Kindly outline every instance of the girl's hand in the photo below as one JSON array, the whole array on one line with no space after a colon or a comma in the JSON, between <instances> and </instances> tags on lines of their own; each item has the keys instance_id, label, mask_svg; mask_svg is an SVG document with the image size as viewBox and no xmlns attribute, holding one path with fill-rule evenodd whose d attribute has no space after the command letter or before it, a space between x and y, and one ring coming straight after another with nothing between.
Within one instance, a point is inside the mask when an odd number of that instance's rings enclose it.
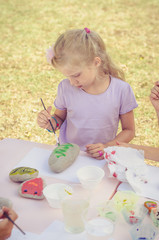
<instances>
[{"instance_id":1,"label":"girl's hand","mask_svg":"<svg viewBox=\"0 0 159 240\"><path fill-rule=\"evenodd\" d=\"M7 207L3 207L1 211L0 212L0 220L1 218L0 225L0 239L3 240L4 240L10 237L13 226L13 225L7 218L3 217L3 213L6 212L10 218L14 221L17 219L18 215L11 209Z\"/></svg>"},{"instance_id":2,"label":"girl's hand","mask_svg":"<svg viewBox=\"0 0 159 240\"><path fill-rule=\"evenodd\" d=\"M151 90L150 98L151 102L154 107L157 113L158 111L159 113L159 82L158 80L155 84L155 85Z\"/></svg>"},{"instance_id":3,"label":"girl's hand","mask_svg":"<svg viewBox=\"0 0 159 240\"><path fill-rule=\"evenodd\" d=\"M38 112L37 121L38 125L42 128L52 130L50 125L49 120L51 120L51 113L52 107L50 106L46 109L48 110L42 110L39 114ZM54 122L53 124L54 120L52 123L55 128L57 126L54 126Z\"/></svg>"},{"instance_id":4,"label":"girl's hand","mask_svg":"<svg viewBox=\"0 0 159 240\"><path fill-rule=\"evenodd\" d=\"M100 160L104 159L104 144L100 143L96 143L98 144L88 144L86 147L86 151L90 156L99 160Z\"/></svg>"}]
</instances>

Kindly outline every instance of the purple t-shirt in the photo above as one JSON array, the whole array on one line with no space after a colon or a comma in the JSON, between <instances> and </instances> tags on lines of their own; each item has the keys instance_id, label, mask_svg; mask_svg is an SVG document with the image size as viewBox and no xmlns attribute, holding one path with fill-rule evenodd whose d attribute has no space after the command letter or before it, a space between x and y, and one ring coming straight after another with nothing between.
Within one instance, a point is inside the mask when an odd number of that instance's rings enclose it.
<instances>
[{"instance_id":1,"label":"purple t-shirt","mask_svg":"<svg viewBox=\"0 0 159 240\"><path fill-rule=\"evenodd\" d=\"M87 93L81 89L78 88L71 85L68 79L64 79L58 86L58 92L54 104L57 109L63 110L67 110L67 115L65 120L61 126L60 130L59 139L61 144L68 142L71 143L75 143L79 145L81 150L86 150L85 147L87 144L102 143L104 144L114 139L117 133L119 121L119 115L129 112L138 106L135 99L132 89L128 83L117 78L111 77L111 81L109 86L107 90L103 93L96 95L94 95Z\"/></svg>"}]
</instances>

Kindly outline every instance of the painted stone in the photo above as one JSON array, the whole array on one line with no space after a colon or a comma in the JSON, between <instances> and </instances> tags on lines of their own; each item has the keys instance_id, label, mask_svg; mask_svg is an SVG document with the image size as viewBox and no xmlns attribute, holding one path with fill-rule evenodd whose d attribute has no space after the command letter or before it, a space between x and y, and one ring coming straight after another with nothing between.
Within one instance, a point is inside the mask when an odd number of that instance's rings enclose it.
<instances>
[{"instance_id":1,"label":"painted stone","mask_svg":"<svg viewBox=\"0 0 159 240\"><path fill-rule=\"evenodd\" d=\"M12 207L12 203L11 200L10 200L6 198L0 197L0 209L4 206L11 208Z\"/></svg>"},{"instance_id":2,"label":"painted stone","mask_svg":"<svg viewBox=\"0 0 159 240\"><path fill-rule=\"evenodd\" d=\"M54 172L59 173L63 171L70 166L71 166L76 159L79 154L80 150L79 146L75 144L67 143L64 144L59 146L54 149L50 156L48 161L50 169Z\"/></svg>"},{"instance_id":3,"label":"painted stone","mask_svg":"<svg viewBox=\"0 0 159 240\"><path fill-rule=\"evenodd\" d=\"M9 173L9 175L10 179L15 182L22 182L27 180L32 179L38 176L39 173L37 169L32 168L28 167L19 167L14 169Z\"/></svg>"},{"instance_id":4,"label":"painted stone","mask_svg":"<svg viewBox=\"0 0 159 240\"><path fill-rule=\"evenodd\" d=\"M33 178L35 179L28 180L20 184L18 192L19 192L20 196L27 198L38 199L42 199L44 198L43 191L44 188L46 184L45 183L43 179L41 178Z\"/></svg>"}]
</instances>

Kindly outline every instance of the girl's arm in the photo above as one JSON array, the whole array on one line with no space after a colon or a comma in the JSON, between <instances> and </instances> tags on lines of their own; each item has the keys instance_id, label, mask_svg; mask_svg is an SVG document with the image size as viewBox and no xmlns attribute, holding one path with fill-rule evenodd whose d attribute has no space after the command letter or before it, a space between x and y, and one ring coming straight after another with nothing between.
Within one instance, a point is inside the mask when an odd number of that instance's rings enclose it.
<instances>
[{"instance_id":1,"label":"girl's arm","mask_svg":"<svg viewBox=\"0 0 159 240\"><path fill-rule=\"evenodd\" d=\"M58 127L59 129L66 118L67 112L67 110L62 110L56 109L53 115L52 115L57 121L59 125L59 127Z\"/></svg>"},{"instance_id":2,"label":"girl's arm","mask_svg":"<svg viewBox=\"0 0 159 240\"><path fill-rule=\"evenodd\" d=\"M129 142L134 138L135 134L135 127L134 116L133 111L131 111L125 114L120 115L121 124L122 130L115 138L115 139L105 144L104 145L105 148L109 146L117 145L116 144L117 141L121 141L127 143Z\"/></svg>"},{"instance_id":3,"label":"girl's arm","mask_svg":"<svg viewBox=\"0 0 159 240\"><path fill-rule=\"evenodd\" d=\"M55 130L57 125L56 122L57 120L58 126L58 128L60 128L62 124L65 119L67 114L67 110L62 110L56 109L53 115L51 115L51 113L52 107L50 106L46 109L48 110L43 110L39 113L37 117L37 121L38 125L42 128L47 129L52 131L52 129L49 121L49 119L52 123ZM53 117L55 118L52 118ZM55 120L56 118L56 121Z\"/></svg>"},{"instance_id":4,"label":"girl's arm","mask_svg":"<svg viewBox=\"0 0 159 240\"><path fill-rule=\"evenodd\" d=\"M94 144L89 144L86 146L86 150L88 154L92 157L97 159L100 160L104 158L101 154L104 153L104 148L109 147L107 146L112 146L117 145L117 141L121 141L127 143L131 141L134 138L135 134L135 127L134 116L133 111L131 111L127 113L120 116L121 123L122 129L122 130L112 141L108 142L105 144L100 143Z\"/></svg>"},{"instance_id":5,"label":"girl's arm","mask_svg":"<svg viewBox=\"0 0 159 240\"><path fill-rule=\"evenodd\" d=\"M159 148L152 147L150 146L145 146L141 145L129 144L120 142L116 143L120 146L127 147L129 147L140 150L144 150L144 156L146 159L153 160L159 162Z\"/></svg>"}]
</instances>

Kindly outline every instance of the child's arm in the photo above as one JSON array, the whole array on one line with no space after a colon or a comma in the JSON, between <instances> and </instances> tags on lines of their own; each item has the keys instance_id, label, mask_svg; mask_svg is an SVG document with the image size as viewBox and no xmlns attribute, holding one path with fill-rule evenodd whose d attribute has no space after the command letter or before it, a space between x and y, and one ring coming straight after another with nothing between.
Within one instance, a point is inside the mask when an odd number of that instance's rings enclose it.
<instances>
[{"instance_id":1,"label":"child's arm","mask_svg":"<svg viewBox=\"0 0 159 240\"><path fill-rule=\"evenodd\" d=\"M12 231L13 225L7 218L3 217L3 213L6 212L10 218L14 221L16 220L18 216L15 211L9 208L5 207L4 206L0 212L0 220L1 218L0 225L0 239L3 240L4 240L10 237Z\"/></svg>"},{"instance_id":2,"label":"child's arm","mask_svg":"<svg viewBox=\"0 0 159 240\"><path fill-rule=\"evenodd\" d=\"M159 148L157 148L149 146L138 145L125 143L121 142L117 142L117 143L119 146L128 147L134 148L140 150L144 150L144 157L147 159L153 160L159 162Z\"/></svg>"},{"instance_id":3,"label":"child's arm","mask_svg":"<svg viewBox=\"0 0 159 240\"><path fill-rule=\"evenodd\" d=\"M122 130L116 137L114 140L106 144L105 143L105 147L112 145L116 145L116 141L119 141L117 140L128 143L129 142L135 137L135 127L134 116L133 111L131 111L125 114L120 115L121 124Z\"/></svg>"},{"instance_id":4,"label":"child's arm","mask_svg":"<svg viewBox=\"0 0 159 240\"><path fill-rule=\"evenodd\" d=\"M133 111L131 111L127 113L120 116L121 122L122 130L112 141L108 142L105 144L100 143L94 144L89 144L86 146L87 152L91 157L98 159L103 159L103 156L100 156L101 151L102 152L104 153L104 148L108 147L109 146L113 146L118 144L115 142L119 141L128 143L129 142L134 138L135 134L135 127Z\"/></svg>"},{"instance_id":5,"label":"child's arm","mask_svg":"<svg viewBox=\"0 0 159 240\"><path fill-rule=\"evenodd\" d=\"M66 110L62 110L56 109L53 115L51 115L51 113L52 107L50 106L46 109L48 110L43 110L39 113L37 117L37 121L38 125L42 128L47 129L52 131L51 125L50 125L49 121L50 119L53 125L54 129L56 129L57 125L58 122L58 129L60 128L62 124L66 117L67 113L67 111ZM57 121L57 123L55 122ZM55 118L52 118L53 117ZM55 120L56 118L56 121Z\"/></svg>"},{"instance_id":6,"label":"child's arm","mask_svg":"<svg viewBox=\"0 0 159 240\"><path fill-rule=\"evenodd\" d=\"M157 114L158 120L159 123L159 81L158 81L154 84L156 85L152 88L151 92L150 97L151 102L155 109Z\"/></svg>"}]
</instances>

